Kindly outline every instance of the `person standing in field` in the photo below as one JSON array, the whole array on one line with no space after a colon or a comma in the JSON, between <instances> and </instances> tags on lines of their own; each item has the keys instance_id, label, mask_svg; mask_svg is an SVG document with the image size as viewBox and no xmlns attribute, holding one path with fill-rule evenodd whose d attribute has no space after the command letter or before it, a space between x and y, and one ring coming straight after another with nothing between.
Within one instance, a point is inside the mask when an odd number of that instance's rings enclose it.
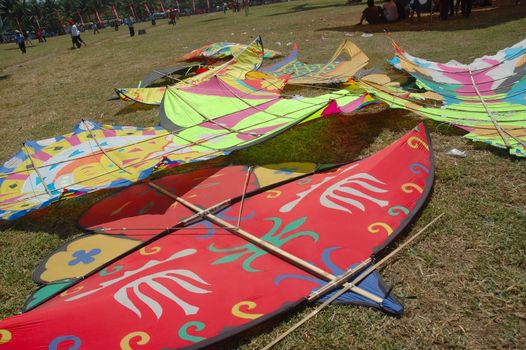
<instances>
[{"instance_id":1,"label":"person standing in field","mask_svg":"<svg viewBox=\"0 0 526 350\"><path fill-rule=\"evenodd\" d=\"M242 5L244 9L245 15L246 16L248 16L249 12L249 0L243 0Z\"/></svg>"},{"instance_id":2,"label":"person standing in field","mask_svg":"<svg viewBox=\"0 0 526 350\"><path fill-rule=\"evenodd\" d=\"M126 23L129 29L130 37L133 37L135 34L134 25L134 21L132 16L128 16L130 17L126 20Z\"/></svg>"},{"instance_id":3,"label":"person standing in field","mask_svg":"<svg viewBox=\"0 0 526 350\"><path fill-rule=\"evenodd\" d=\"M460 0L461 10L462 15L465 17L469 17L471 12L472 6L472 0Z\"/></svg>"},{"instance_id":4,"label":"person standing in field","mask_svg":"<svg viewBox=\"0 0 526 350\"><path fill-rule=\"evenodd\" d=\"M169 10L170 12L170 20L169 24L176 25L176 21L174 9L171 6Z\"/></svg>"},{"instance_id":5,"label":"person standing in field","mask_svg":"<svg viewBox=\"0 0 526 350\"><path fill-rule=\"evenodd\" d=\"M384 12L383 12L385 20L388 22L393 22L398 20L399 18L398 10L396 4L393 0L385 0L383 7Z\"/></svg>"},{"instance_id":6,"label":"person standing in field","mask_svg":"<svg viewBox=\"0 0 526 350\"><path fill-rule=\"evenodd\" d=\"M21 34L19 30L16 30L15 33L15 40L18 45L20 50L21 50L22 54L25 54L26 52L25 39L23 35L24 34Z\"/></svg>"},{"instance_id":7,"label":"person standing in field","mask_svg":"<svg viewBox=\"0 0 526 350\"><path fill-rule=\"evenodd\" d=\"M94 35L99 33L99 31L97 23L93 22L92 26L93 32Z\"/></svg>"},{"instance_id":8,"label":"person standing in field","mask_svg":"<svg viewBox=\"0 0 526 350\"><path fill-rule=\"evenodd\" d=\"M22 29L22 33L26 42L28 42L28 44L33 45L31 40L29 36L29 33L24 29Z\"/></svg>"}]
</instances>

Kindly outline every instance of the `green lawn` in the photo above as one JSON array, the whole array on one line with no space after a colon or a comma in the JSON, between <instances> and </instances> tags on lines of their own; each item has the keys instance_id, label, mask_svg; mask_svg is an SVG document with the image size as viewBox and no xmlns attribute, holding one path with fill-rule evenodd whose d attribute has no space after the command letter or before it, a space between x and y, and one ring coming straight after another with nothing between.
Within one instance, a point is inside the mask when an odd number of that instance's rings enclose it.
<instances>
[{"instance_id":1,"label":"green lawn","mask_svg":"<svg viewBox=\"0 0 526 350\"><path fill-rule=\"evenodd\" d=\"M299 41L301 60L312 63L325 62L343 39L351 39L370 57L371 65L384 69L395 78L399 75L385 61L392 56L391 46L382 33L385 28L413 55L439 61L457 60L465 63L485 54L492 54L523 39L526 32L526 3L515 7L513 0L497 1L498 7L474 11L468 20L459 16L443 22L436 17L385 25L355 26L365 5L345 6L345 0L298 1L252 8L249 17L242 13L214 14L182 18L174 28L162 19L155 28L148 23L138 23L135 29L147 29L147 35L129 37L127 28L102 30L100 36L87 32L82 35L88 46L72 51L69 37L50 38L46 44L34 43L23 56L14 44L0 45L0 160L5 161L16 152L24 140L45 138L68 132L82 117L109 124L149 126L158 124L157 108L139 107L120 101L106 101L116 87L130 87L152 69L174 65L183 53L209 42L232 41L247 43L261 33L265 47L288 52L293 41ZM524 348L526 341L526 161L508 157L506 153L462 139L462 131L444 124L430 123L437 167L435 188L428 205L407 234L413 234L441 212L447 213L425 236L389 264L382 273L406 308L405 314L398 319L367 308L332 305L286 339L278 348L288 349L405 348L464 348L469 349ZM290 161L340 162L367 155L384 147L415 125L419 119L415 114L374 107L350 115L318 120L295 128L259 145L201 165L238 163L251 164ZM26 298L36 287L31 278L32 269L60 243L82 233L75 225L76 217L100 196L93 195L60 203L14 222L0 225L0 318L16 314ZM312 309L307 309L233 345L246 349L262 347ZM445 153L453 147L467 151L468 158L452 158ZM286 94L303 93L301 89L289 89ZM362 37L363 31L373 33L373 37Z\"/></svg>"}]
</instances>

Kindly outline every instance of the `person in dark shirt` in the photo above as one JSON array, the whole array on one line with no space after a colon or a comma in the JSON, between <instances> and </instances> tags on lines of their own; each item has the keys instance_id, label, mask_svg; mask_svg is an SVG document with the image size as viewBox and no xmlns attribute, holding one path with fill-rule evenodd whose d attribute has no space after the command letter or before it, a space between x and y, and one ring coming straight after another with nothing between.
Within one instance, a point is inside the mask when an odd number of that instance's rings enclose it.
<instances>
[{"instance_id":1,"label":"person in dark shirt","mask_svg":"<svg viewBox=\"0 0 526 350\"><path fill-rule=\"evenodd\" d=\"M362 12L362 16L360 22L357 24L362 24L365 19L369 24L373 24L382 22L383 21L382 12L381 8L378 7L374 5L374 0L368 0L368 7Z\"/></svg>"}]
</instances>

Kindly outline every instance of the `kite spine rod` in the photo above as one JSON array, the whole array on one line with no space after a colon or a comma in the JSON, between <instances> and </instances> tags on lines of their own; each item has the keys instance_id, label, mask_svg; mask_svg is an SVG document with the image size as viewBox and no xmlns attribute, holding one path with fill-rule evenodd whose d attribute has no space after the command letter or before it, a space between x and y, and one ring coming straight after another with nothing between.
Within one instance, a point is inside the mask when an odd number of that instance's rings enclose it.
<instances>
[{"instance_id":1,"label":"kite spine rod","mask_svg":"<svg viewBox=\"0 0 526 350\"><path fill-rule=\"evenodd\" d=\"M47 184L44 179L39 170L36 166L34 161L30 154L30 153L25 143L23 143L23 147L25 152L31 163L33 168L37 174L41 181L47 194L51 197L53 197L53 195L49 189Z\"/></svg>"},{"instance_id":2,"label":"kite spine rod","mask_svg":"<svg viewBox=\"0 0 526 350\"><path fill-rule=\"evenodd\" d=\"M241 218L244 205L245 198L248 186L253 169L253 168L254 167L250 166L247 171L245 181L241 198L240 203L240 208L238 213L238 217L236 225L239 229L240 226Z\"/></svg>"},{"instance_id":3,"label":"kite spine rod","mask_svg":"<svg viewBox=\"0 0 526 350\"><path fill-rule=\"evenodd\" d=\"M162 72L155 70L154 71L154 72L162 76L162 77L170 79L174 81L180 81L180 80L175 78L168 74L166 74Z\"/></svg>"},{"instance_id":4,"label":"kite spine rod","mask_svg":"<svg viewBox=\"0 0 526 350\"><path fill-rule=\"evenodd\" d=\"M81 121L87 130L89 134L95 142L100 151L115 165L120 169L125 172L129 174L131 174L131 172L122 167L122 166L112 159L109 155L102 147L95 136L92 132L91 129L84 119L81 120Z\"/></svg>"},{"instance_id":5,"label":"kite spine rod","mask_svg":"<svg viewBox=\"0 0 526 350\"><path fill-rule=\"evenodd\" d=\"M207 210L203 211L201 208L170 192L156 184L150 182L148 185L163 194L175 200L214 223L257 246L262 249L318 277L328 281L333 281L339 278L318 267L309 263L308 262L261 239L249 233L212 214ZM349 289L358 294L377 303L381 303L383 299L369 292L354 286L350 286L346 285Z\"/></svg>"},{"instance_id":6,"label":"kite spine rod","mask_svg":"<svg viewBox=\"0 0 526 350\"><path fill-rule=\"evenodd\" d=\"M297 323L283 333L262 349L262 350L266 350L270 349L306 322L316 315L323 309L333 301L351 289L350 286L356 285L368 276L369 274L383 265L396 254L407 246L417 238L429 227L442 217L445 213L443 212L436 217L413 236L379 261L370 267L354 279L351 283L347 283L344 288L341 289ZM318 293L318 297L322 296ZM309 301L313 301L310 298Z\"/></svg>"}]
</instances>

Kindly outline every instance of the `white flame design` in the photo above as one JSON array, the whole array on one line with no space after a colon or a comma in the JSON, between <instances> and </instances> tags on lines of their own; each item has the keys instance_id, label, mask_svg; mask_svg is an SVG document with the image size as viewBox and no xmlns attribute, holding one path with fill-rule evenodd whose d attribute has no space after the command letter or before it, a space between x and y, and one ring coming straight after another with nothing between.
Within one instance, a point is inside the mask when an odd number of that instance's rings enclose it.
<instances>
[{"instance_id":1,"label":"white flame design","mask_svg":"<svg viewBox=\"0 0 526 350\"><path fill-rule=\"evenodd\" d=\"M326 189L320 197L320 203L325 207L350 213L352 213L351 210L335 202L335 200L346 203L357 208L365 213L365 205L358 199L354 199L350 197L356 197L373 202L374 203L381 207L387 206L390 202L376 198L375 198L363 192L365 190L376 193L384 193L389 191L376 186L372 183L385 185L386 184L368 173L357 173L359 174L352 175L340 181ZM346 195L337 194L338 191ZM363 189L358 189L357 187L361 187ZM370 182L363 181L365 180Z\"/></svg>"},{"instance_id":2,"label":"white flame design","mask_svg":"<svg viewBox=\"0 0 526 350\"><path fill-rule=\"evenodd\" d=\"M195 314L200 308L189 304L182 300L174 294L166 287L156 280L163 279L173 281L185 289L191 292L200 294L209 293L210 291L197 287L177 276L182 276L207 285L211 285L189 270L178 269L159 272L143 277L137 279L129 283L122 287L114 294L114 298L122 305L134 312L141 319L142 313L130 300L127 293L127 289L132 289L136 296L152 310L158 319L162 316L162 308L160 304L150 297L142 293L139 289L141 285L147 285L153 289L176 303L182 308L186 315ZM165 260L153 260L149 261L137 270L127 271L120 277L100 283L99 287L89 291L72 296L64 301L68 302L80 299L95 293L148 269L155 266L183 257L197 253L197 249L186 249L175 253Z\"/></svg>"},{"instance_id":3,"label":"white flame design","mask_svg":"<svg viewBox=\"0 0 526 350\"><path fill-rule=\"evenodd\" d=\"M385 193L389 191L377 186L386 184L375 177L367 173L358 173L345 178L332 185L325 190L320 197L320 203L324 206L328 208L347 212L352 214L351 210L335 202L337 201L345 203L364 211L366 206L362 203L364 199L375 203L381 207L387 206L390 202L373 197L363 191L378 193ZM301 192L297 194L298 198L295 200L286 204L280 208L280 212L289 212L314 190L347 172L357 167L360 164L355 164L350 166L335 176L329 176L324 178L320 183L312 185L308 190Z\"/></svg>"},{"instance_id":4,"label":"white flame design","mask_svg":"<svg viewBox=\"0 0 526 350\"><path fill-rule=\"evenodd\" d=\"M114 294L114 298L122 305L134 312L140 318L142 318L142 313L129 298L128 293L129 288L145 304L152 310L159 320L163 312L162 306L157 301L141 292L140 285L147 285L159 293L178 304L182 308L186 315L192 315L197 313L199 308L184 301L176 295L168 288L156 280L162 279L166 280L170 280L175 282L185 289L191 292L201 294L209 293L210 291L197 287L186 281L175 276L184 276L198 282L209 285L196 274L188 270L169 270L145 276L125 285Z\"/></svg>"}]
</instances>

